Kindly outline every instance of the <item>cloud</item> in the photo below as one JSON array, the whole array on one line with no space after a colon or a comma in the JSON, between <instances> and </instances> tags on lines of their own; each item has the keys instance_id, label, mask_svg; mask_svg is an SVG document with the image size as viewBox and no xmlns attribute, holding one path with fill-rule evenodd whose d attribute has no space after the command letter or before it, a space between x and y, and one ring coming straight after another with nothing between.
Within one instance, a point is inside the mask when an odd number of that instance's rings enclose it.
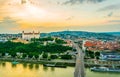
<instances>
[{"instance_id":1,"label":"cloud","mask_svg":"<svg viewBox=\"0 0 120 77\"><path fill-rule=\"evenodd\" d=\"M120 15L117 15L113 17L120 18Z\"/></svg>"},{"instance_id":2,"label":"cloud","mask_svg":"<svg viewBox=\"0 0 120 77\"><path fill-rule=\"evenodd\" d=\"M4 4L6 1L7 0L0 0L0 4Z\"/></svg>"},{"instance_id":3,"label":"cloud","mask_svg":"<svg viewBox=\"0 0 120 77\"><path fill-rule=\"evenodd\" d=\"M73 16L69 16L71 17L66 18L66 20L71 20L75 17Z\"/></svg>"},{"instance_id":4,"label":"cloud","mask_svg":"<svg viewBox=\"0 0 120 77\"><path fill-rule=\"evenodd\" d=\"M104 7L99 9L98 11L102 11L115 10L120 10L120 3L116 4L115 4Z\"/></svg>"},{"instance_id":5,"label":"cloud","mask_svg":"<svg viewBox=\"0 0 120 77\"><path fill-rule=\"evenodd\" d=\"M64 4L66 5L67 4L75 5L73 4L80 3L99 3L104 1L106 0L69 0L63 3Z\"/></svg>"},{"instance_id":6,"label":"cloud","mask_svg":"<svg viewBox=\"0 0 120 77\"><path fill-rule=\"evenodd\" d=\"M113 12L111 12L106 16L111 17L113 14Z\"/></svg>"},{"instance_id":7,"label":"cloud","mask_svg":"<svg viewBox=\"0 0 120 77\"><path fill-rule=\"evenodd\" d=\"M113 17L114 17L114 12L109 12L108 14L104 16L104 18Z\"/></svg>"},{"instance_id":8,"label":"cloud","mask_svg":"<svg viewBox=\"0 0 120 77\"><path fill-rule=\"evenodd\" d=\"M111 20L108 22L120 23L120 20Z\"/></svg>"},{"instance_id":9,"label":"cloud","mask_svg":"<svg viewBox=\"0 0 120 77\"><path fill-rule=\"evenodd\" d=\"M6 31L11 32L13 32L13 28L17 28L19 25L19 23L18 25L16 20L14 20L10 19L12 18L6 17L4 19L0 21L0 32L2 32L6 33ZM17 30L18 29L16 29L16 30Z\"/></svg>"}]
</instances>

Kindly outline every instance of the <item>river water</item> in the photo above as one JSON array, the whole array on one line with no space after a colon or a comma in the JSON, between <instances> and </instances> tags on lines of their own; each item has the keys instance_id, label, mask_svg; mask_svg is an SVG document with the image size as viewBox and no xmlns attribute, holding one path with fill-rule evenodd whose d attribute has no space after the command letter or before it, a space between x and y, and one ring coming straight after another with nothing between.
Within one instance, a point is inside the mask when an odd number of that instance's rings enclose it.
<instances>
[{"instance_id":1,"label":"river water","mask_svg":"<svg viewBox=\"0 0 120 77\"><path fill-rule=\"evenodd\" d=\"M0 77L74 77L74 70L75 68L73 67L61 68L47 67L42 66L44 65L38 64L22 63L20 63L16 65L14 65L10 62L0 62ZM86 77L120 77L120 73L104 73L96 72L92 72L88 69L86 69Z\"/></svg>"}]
</instances>

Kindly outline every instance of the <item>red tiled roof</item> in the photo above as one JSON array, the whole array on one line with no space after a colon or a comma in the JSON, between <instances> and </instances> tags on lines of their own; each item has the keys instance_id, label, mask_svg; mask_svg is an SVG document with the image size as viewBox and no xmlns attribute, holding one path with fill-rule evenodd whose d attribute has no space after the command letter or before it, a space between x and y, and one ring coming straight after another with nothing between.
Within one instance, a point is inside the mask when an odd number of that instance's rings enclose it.
<instances>
[{"instance_id":1,"label":"red tiled roof","mask_svg":"<svg viewBox=\"0 0 120 77\"><path fill-rule=\"evenodd\" d=\"M95 45L95 44L89 41L85 41L87 42L83 45L86 47L96 46Z\"/></svg>"}]
</instances>

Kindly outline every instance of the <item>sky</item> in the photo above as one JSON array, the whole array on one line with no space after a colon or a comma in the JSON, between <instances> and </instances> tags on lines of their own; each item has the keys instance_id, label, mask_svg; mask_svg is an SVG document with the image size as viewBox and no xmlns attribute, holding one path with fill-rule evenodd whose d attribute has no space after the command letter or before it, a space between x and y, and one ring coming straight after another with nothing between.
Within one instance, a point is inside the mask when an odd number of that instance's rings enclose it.
<instances>
[{"instance_id":1,"label":"sky","mask_svg":"<svg viewBox=\"0 0 120 77\"><path fill-rule=\"evenodd\" d=\"M67 30L78 31L100 32L119 32L120 30L120 0L0 0L0 33L19 33L23 31L30 32L34 30L34 31L47 32L51 32Z\"/></svg>"}]
</instances>

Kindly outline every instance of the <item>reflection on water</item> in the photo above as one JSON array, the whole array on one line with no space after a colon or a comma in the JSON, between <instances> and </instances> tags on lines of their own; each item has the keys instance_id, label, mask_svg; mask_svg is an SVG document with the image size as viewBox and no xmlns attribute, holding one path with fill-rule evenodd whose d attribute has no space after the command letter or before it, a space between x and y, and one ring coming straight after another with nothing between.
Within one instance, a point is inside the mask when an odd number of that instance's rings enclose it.
<instances>
[{"instance_id":1,"label":"reflection on water","mask_svg":"<svg viewBox=\"0 0 120 77\"><path fill-rule=\"evenodd\" d=\"M4 63L3 61L2 66L5 67L6 65L5 61Z\"/></svg>"},{"instance_id":2,"label":"reflection on water","mask_svg":"<svg viewBox=\"0 0 120 77\"><path fill-rule=\"evenodd\" d=\"M74 70L75 68L73 67L61 68L47 67L42 66L44 65L38 64L22 63L16 64L18 65L13 64L10 62L0 62L0 77L74 77ZM96 72L92 72L88 69L86 69L86 77L120 77L120 73L104 73Z\"/></svg>"},{"instance_id":3,"label":"reflection on water","mask_svg":"<svg viewBox=\"0 0 120 77\"><path fill-rule=\"evenodd\" d=\"M31 69L33 69L33 64L29 64L29 69L33 70Z\"/></svg>"},{"instance_id":4,"label":"reflection on water","mask_svg":"<svg viewBox=\"0 0 120 77\"><path fill-rule=\"evenodd\" d=\"M39 68L39 64L35 64L35 69L38 70Z\"/></svg>"},{"instance_id":5,"label":"reflection on water","mask_svg":"<svg viewBox=\"0 0 120 77\"><path fill-rule=\"evenodd\" d=\"M48 67L43 67L43 70L46 71L48 70Z\"/></svg>"},{"instance_id":6,"label":"reflection on water","mask_svg":"<svg viewBox=\"0 0 120 77\"><path fill-rule=\"evenodd\" d=\"M16 68L17 64L12 64L11 62L12 68Z\"/></svg>"},{"instance_id":7,"label":"reflection on water","mask_svg":"<svg viewBox=\"0 0 120 77\"><path fill-rule=\"evenodd\" d=\"M27 63L24 63L23 66L25 68L27 68Z\"/></svg>"},{"instance_id":8,"label":"reflection on water","mask_svg":"<svg viewBox=\"0 0 120 77\"><path fill-rule=\"evenodd\" d=\"M55 67L51 67L51 71L55 71Z\"/></svg>"}]
</instances>

